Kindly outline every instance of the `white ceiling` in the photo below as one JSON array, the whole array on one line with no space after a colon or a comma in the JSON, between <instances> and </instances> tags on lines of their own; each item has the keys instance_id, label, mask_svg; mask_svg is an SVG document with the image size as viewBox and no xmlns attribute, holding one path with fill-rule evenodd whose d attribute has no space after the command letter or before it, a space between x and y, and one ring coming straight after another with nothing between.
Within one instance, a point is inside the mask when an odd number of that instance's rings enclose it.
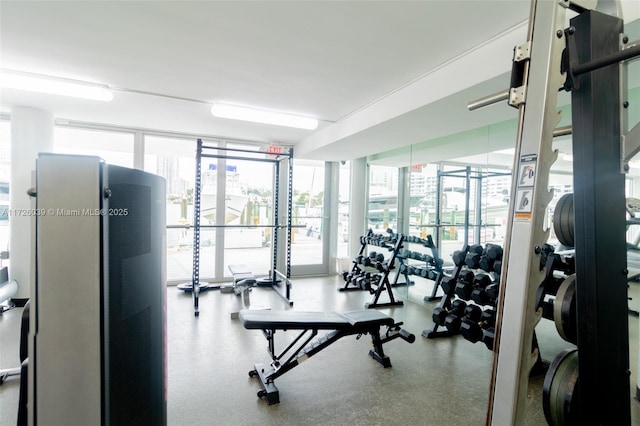
<instances>
[{"instance_id":1,"label":"white ceiling","mask_svg":"<svg viewBox=\"0 0 640 426\"><path fill-rule=\"evenodd\" d=\"M530 0L494 1L142 1L1 1L0 6L0 67L107 84L116 89L114 101L106 103L7 90L0 92L0 111L9 113L14 105L30 106L51 111L57 118L96 123L295 145L297 157L331 160L348 160L513 118L514 110L502 105L471 113L466 110L467 101L507 88L513 46L523 41ZM316 132L213 118L207 105L215 100L319 117L322 121ZM636 17L640 15L640 2L631 0L632 8L637 6Z\"/></svg>"}]
</instances>

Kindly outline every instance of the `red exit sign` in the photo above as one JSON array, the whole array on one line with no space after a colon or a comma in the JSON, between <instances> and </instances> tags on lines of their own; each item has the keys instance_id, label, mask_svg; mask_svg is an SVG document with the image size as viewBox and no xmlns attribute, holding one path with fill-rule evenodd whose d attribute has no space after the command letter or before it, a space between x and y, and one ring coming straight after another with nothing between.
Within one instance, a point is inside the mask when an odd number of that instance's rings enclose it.
<instances>
[{"instance_id":1,"label":"red exit sign","mask_svg":"<svg viewBox=\"0 0 640 426\"><path fill-rule=\"evenodd\" d=\"M284 152L284 147L281 146L271 145L267 147L267 153L272 154L280 154Z\"/></svg>"}]
</instances>

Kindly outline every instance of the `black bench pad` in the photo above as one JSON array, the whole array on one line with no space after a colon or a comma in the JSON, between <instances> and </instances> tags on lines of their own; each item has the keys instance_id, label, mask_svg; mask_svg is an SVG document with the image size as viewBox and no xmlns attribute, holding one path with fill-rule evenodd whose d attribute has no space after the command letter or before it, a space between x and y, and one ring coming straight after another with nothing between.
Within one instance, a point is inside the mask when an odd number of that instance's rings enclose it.
<instances>
[{"instance_id":1,"label":"black bench pad","mask_svg":"<svg viewBox=\"0 0 640 426\"><path fill-rule=\"evenodd\" d=\"M239 318L246 329L308 329L341 330L366 329L373 326L378 327L384 325L390 326L394 324L394 319L379 311L373 310L366 310L342 313L330 312L273 311L242 310L239 314Z\"/></svg>"}]
</instances>

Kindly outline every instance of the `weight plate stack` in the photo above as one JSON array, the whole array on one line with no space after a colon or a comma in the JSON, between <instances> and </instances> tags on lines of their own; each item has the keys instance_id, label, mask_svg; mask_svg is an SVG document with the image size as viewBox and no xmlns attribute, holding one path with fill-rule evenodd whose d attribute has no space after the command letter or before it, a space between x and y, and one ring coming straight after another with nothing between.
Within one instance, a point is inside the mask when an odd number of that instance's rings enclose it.
<instances>
[{"instance_id":1,"label":"weight plate stack","mask_svg":"<svg viewBox=\"0 0 640 426\"><path fill-rule=\"evenodd\" d=\"M553 219L553 225L554 231L560 243L567 247L574 247L574 201L572 193L566 193L558 201L554 210Z\"/></svg>"},{"instance_id":2,"label":"weight plate stack","mask_svg":"<svg viewBox=\"0 0 640 426\"><path fill-rule=\"evenodd\" d=\"M556 356L545 376L543 387L543 406L545 417L549 425L554 426L561 426L577 425L577 410L579 402L578 371L578 354L577 349L567 349Z\"/></svg>"}]
</instances>

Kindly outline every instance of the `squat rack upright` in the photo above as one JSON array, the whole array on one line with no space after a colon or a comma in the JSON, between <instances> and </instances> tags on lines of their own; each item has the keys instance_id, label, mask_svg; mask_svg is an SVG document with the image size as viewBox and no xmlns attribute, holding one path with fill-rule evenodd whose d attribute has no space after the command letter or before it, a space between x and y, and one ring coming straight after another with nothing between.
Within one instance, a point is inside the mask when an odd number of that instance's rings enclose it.
<instances>
[{"instance_id":1,"label":"squat rack upright","mask_svg":"<svg viewBox=\"0 0 640 426\"><path fill-rule=\"evenodd\" d=\"M290 299L291 281L290 283L291 269L292 212L292 199L293 189L292 185L293 169L293 148L282 148L281 152L267 152L252 150L204 145L202 139L197 140L194 198L194 222L192 291L194 306L194 315L199 317L199 304L200 282L199 272L200 266L200 228L212 228L245 227L245 225L201 225L201 197L202 175L202 158L229 159L272 163L275 167L273 205L273 225L251 225L252 228L261 227L273 228L272 237L272 266L268 276L259 280L259 285L271 286L281 298L292 307L293 303ZM280 165L283 160L287 161L288 178L287 183L287 208L286 225L279 224L280 184ZM278 270L278 254L279 232L283 228L286 233L286 260L284 273ZM242 154L260 154L274 158L258 158L250 156L243 156ZM278 287L281 278L285 284L285 293L283 294ZM237 154L233 155L226 154L230 152Z\"/></svg>"},{"instance_id":2,"label":"squat rack upright","mask_svg":"<svg viewBox=\"0 0 640 426\"><path fill-rule=\"evenodd\" d=\"M442 200L444 193L443 182L443 178L450 177L461 178L465 180L464 233L464 244L469 244L469 229L474 228L474 239L473 243L480 244L480 236L482 228L490 225L482 224L482 208L481 195L476 194L475 207L474 206L475 213L474 224L470 224L469 212L471 208L470 202L471 190L471 182L473 178L477 183L477 187L476 192L482 193L482 189L483 179L504 176L511 176L511 172L502 172L490 171L484 172L472 170L471 166L467 166L463 169L446 171L438 170L437 174L436 201L436 222L435 226L437 229L435 241L436 247L440 247L442 236L441 230L446 226L451 227L457 225L453 224L445 225L442 222ZM434 225L429 224L425 227L433 227Z\"/></svg>"}]
</instances>

